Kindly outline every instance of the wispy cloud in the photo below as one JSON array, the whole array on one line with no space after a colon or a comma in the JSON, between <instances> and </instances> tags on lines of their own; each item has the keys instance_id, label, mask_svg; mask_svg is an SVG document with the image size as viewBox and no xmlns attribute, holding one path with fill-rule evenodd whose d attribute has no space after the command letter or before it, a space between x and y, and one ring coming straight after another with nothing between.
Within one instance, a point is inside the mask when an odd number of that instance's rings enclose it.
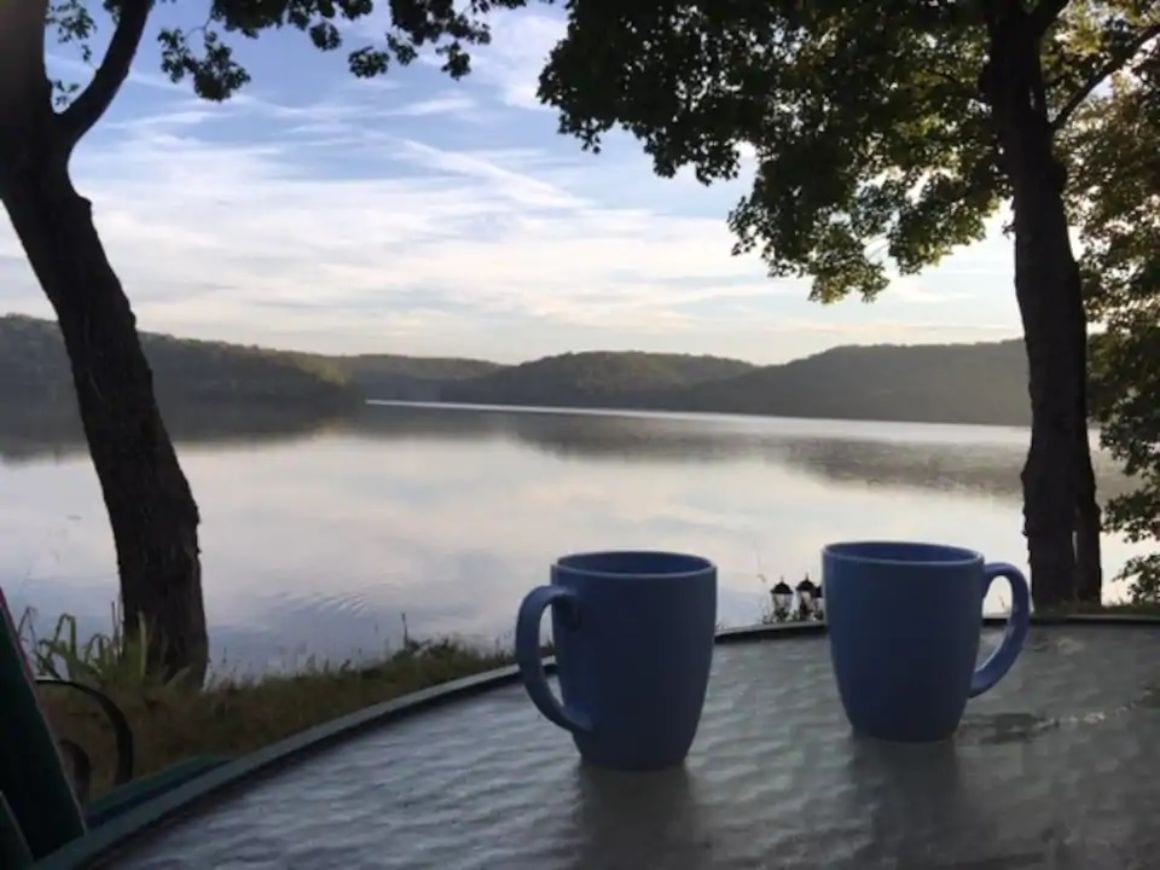
<instances>
[{"instance_id":1,"label":"wispy cloud","mask_svg":"<svg viewBox=\"0 0 1160 870\"><path fill-rule=\"evenodd\" d=\"M552 49L564 37L565 21L561 15L530 9L525 9L514 12L497 11L490 19L492 40L489 46L475 49L472 53L473 76L494 88L500 101L511 107L528 110L547 110L536 98L539 75Z\"/></svg>"},{"instance_id":2,"label":"wispy cloud","mask_svg":"<svg viewBox=\"0 0 1160 870\"><path fill-rule=\"evenodd\" d=\"M46 54L46 63L51 74L82 86L86 85L95 72L97 63L102 56L105 46L100 43L94 47L94 62L88 63L77 57L70 56L60 51L51 51ZM182 86L174 83L164 75L155 71L133 68L126 79L128 86L167 92L171 94L187 92Z\"/></svg>"},{"instance_id":3,"label":"wispy cloud","mask_svg":"<svg viewBox=\"0 0 1160 870\"><path fill-rule=\"evenodd\" d=\"M202 105L191 105L187 108L172 108L165 111L118 120L107 121L106 127L111 130L141 131L146 130L160 131L186 127L195 127L223 117L223 109Z\"/></svg>"},{"instance_id":4,"label":"wispy cloud","mask_svg":"<svg viewBox=\"0 0 1160 870\"><path fill-rule=\"evenodd\" d=\"M474 53L474 73L462 84L420 64L388 79L355 82L339 63L330 79L310 82L310 88L248 89L223 105L205 104L150 70L136 71L113 116L79 150L73 166L79 188L93 200L97 225L146 329L325 350L471 354L513 361L568 349L629 348L719 353L775 362L842 342L973 340L1017 334L1018 320L1010 292L1010 243L996 234L924 276L899 278L872 308L853 302L825 308L808 302L808 280L770 279L756 256L735 257L724 217L732 192L708 191L691 180L655 180L636 142L614 144L597 160L555 133L555 118L535 110L536 79L545 57L562 34L562 19L549 11L493 16L493 43ZM16 240L0 226L0 306L47 314ZM362 22L351 38L383 22ZM742 155L748 172L755 157Z\"/></svg>"},{"instance_id":5,"label":"wispy cloud","mask_svg":"<svg viewBox=\"0 0 1160 870\"><path fill-rule=\"evenodd\" d=\"M756 259L730 257L731 237L721 217L671 216L644 208L618 207L575 193L554 179L553 162L529 149L472 152L439 148L413 139L383 136L378 145L384 161L403 170L374 169L349 179L320 176L289 143L223 143L140 125L123 128L115 142L79 158L75 174L94 203L97 222L146 327L197 335L269 341L328 350L383 350L473 354L512 360L582 346L645 346L780 359L837 340L916 340L937 330L978 337L1003 330L990 322L956 326L920 319L878 317L845 324L805 302L807 281L768 279ZM784 314L768 307L779 298L796 310ZM522 161L538 169L517 170Z\"/></svg>"},{"instance_id":6,"label":"wispy cloud","mask_svg":"<svg viewBox=\"0 0 1160 870\"><path fill-rule=\"evenodd\" d=\"M449 92L444 92L433 97L414 101L385 111L383 116L398 116L421 117L452 113L463 114L478 108L475 100L463 93Z\"/></svg>"},{"instance_id":7,"label":"wispy cloud","mask_svg":"<svg viewBox=\"0 0 1160 870\"><path fill-rule=\"evenodd\" d=\"M641 210L604 207L542 178L503 166L487 155L436 148L416 140L395 138L390 156L412 168L404 174L369 173L355 179L315 178L287 145L226 144L135 126L115 145L81 158L76 173L95 204L98 223L147 324L235 334L245 323L272 322L251 312L282 304L288 321L321 323L314 345L348 346L353 337L363 349L390 346L391 336L429 328L433 336L452 319L462 333L478 317L547 324L624 326L628 317L654 324L684 320L675 304L705 296L705 290L686 286L691 275L729 283L742 274L759 284L760 267L728 257L728 233L718 219L671 218ZM328 309L331 316L303 318L291 311L296 304ZM678 278L686 287L666 288L666 277Z\"/></svg>"}]
</instances>

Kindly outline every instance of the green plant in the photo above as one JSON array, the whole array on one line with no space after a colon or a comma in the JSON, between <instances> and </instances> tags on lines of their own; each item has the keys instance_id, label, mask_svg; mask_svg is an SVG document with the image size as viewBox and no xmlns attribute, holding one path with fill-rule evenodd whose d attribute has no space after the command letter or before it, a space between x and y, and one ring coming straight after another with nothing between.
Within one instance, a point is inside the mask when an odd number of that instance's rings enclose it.
<instances>
[{"instance_id":1,"label":"green plant","mask_svg":"<svg viewBox=\"0 0 1160 870\"><path fill-rule=\"evenodd\" d=\"M1078 228L1084 249L1081 261L1089 319L1103 323L1103 330L1092 342L1092 410L1101 427L1101 442L1133 480L1134 490L1108 500L1104 516L1106 528L1119 532L1131 543L1152 543L1152 551L1129 559L1118 579L1133 581L1130 592L1134 602L1160 604L1160 404L1155 400L1160 391L1160 209L1156 208L1160 181L1160 157L1155 146L1160 133L1160 67L1154 51L1152 63L1140 63L1131 74L1118 76L1078 114L1071 132L1072 171L1076 190L1090 192L1072 202L1073 225Z\"/></svg>"},{"instance_id":2,"label":"green plant","mask_svg":"<svg viewBox=\"0 0 1160 870\"><path fill-rule=\"evenodd\" d=\"M46 637L38 636L35 629L36 611L26 607L17 625L18 636L31 659L33 669L39 674L60 680L69 680L102 689L117 688L124 690L171 685L184 681L189 671L181 670L167 678L151 664L148 652L151 644L164 644L140 613L137 631L128 636L124 633L119 604L110 605L111 627L109 633L97 632L81 642L76 616L66 613L57 617L52 634Z\"/></svg>"},{"instance_id":3,"label":"green plant","mask_svg":"<svg viewBox=\"0 0 1160 870\"><path fill-rule=\"evenodd\" d=\"M79 643L75 618L57 619L52 637L37 638L33 629L36 614L27 610L20 620L20 633L38 669L100 684L122 710L134 735L136 773L143 776L195 755L233 756L250 752L302 730L382 701L455 679L510 664L511 652L497 643L493 649L478 649L455 639L421 641L411 638L400 648L374 661L331 663L312 659L300 672L243 677L217 677L203 686L192 681L163 683L140 665L142 652L113 632L96 641ZM89 699L44 686L39 693L55 732L90 751L93 765L92 795L97 798L111 787L113 769L112 736L104 716L98 715Z\"/></svg>"}]
</instances>

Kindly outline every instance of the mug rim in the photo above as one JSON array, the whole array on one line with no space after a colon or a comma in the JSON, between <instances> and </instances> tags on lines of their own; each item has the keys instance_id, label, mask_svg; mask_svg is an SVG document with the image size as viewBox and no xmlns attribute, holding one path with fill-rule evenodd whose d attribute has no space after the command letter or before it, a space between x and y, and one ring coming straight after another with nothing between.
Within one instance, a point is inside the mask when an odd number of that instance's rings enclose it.
<instances>
[{"instance_id":1,"label":"mug rim","mask_svg":"<svg viewBox=\"0 0 1160 870\"><path fill-rule=\"evenodd\" d=\"M909 566L926 568L949 567L957 567L986 563L983 555L977 551L961 546L927 542L899 540L872 539L829 543L823 547L823 556L849 563L866 563L899 567ZM922 558L906 559L867 555L848 551L856 548L903 546L920 548L930 551L942 551L950 558Z\"/></svg>"},{"instance_id":2,"label":"mug rim","mask_svg":"<svg viewBox=\"0 0 1160 870\"><path fill-rule=\"evenodd\" d=\"M571 553L557 558L553 564L554 569L584 576L624 579L680 579L698 576L707 571L716 571L716 565L706 557L674 551L627 549L625 550L600 550ZM613 571L584 567L569 563L574 560L578 560L608 556L619 557L661 557L683 559L698 565L687 570L665 571Z\"/></svg>"}]
</instances>

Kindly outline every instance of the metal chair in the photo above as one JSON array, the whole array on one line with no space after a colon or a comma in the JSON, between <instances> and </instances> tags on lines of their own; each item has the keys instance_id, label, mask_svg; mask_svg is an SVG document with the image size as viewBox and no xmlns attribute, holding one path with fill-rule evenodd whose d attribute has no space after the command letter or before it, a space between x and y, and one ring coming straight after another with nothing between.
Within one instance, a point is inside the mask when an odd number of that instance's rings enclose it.
<instances>
[{"instance_id":1,"label":"metal chair","mask_svg":"<svg viewBox=\"0 0 1160 870\"><path fill-rule=\"evenodd\" d=\"M133 780L134 749L132 733L124 714L109 697L93 687L75 682L35 677L23 654L16 628L0 589L0 759L0 866L12 869L26 867L123 812L185 782L225 761L214 757L191 758L154 775ZM88 756L76 744L55 739L34 688L38 685L57 685L83 694L97 704L113 727L117 756L113 791L98 800L82 805L87 793ZM69 776L66 754L78 775L76 784Z\"/></svg>"}]
</instances>

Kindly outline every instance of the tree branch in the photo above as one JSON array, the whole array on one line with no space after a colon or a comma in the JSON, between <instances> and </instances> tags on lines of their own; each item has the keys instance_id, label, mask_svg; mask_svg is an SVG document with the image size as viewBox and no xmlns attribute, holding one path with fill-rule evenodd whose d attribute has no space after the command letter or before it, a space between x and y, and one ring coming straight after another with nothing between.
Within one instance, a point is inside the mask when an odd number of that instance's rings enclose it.
<instances>
[{"instance_id":1,"label":"tree branch","mask_svg":"<svg viewBox=\"0 0 1160 870\"><path fill-rule=\"evenodd\" d=\"M1069 0L1042 0L1031 10L1030 17L1032 29L1036 37L1041 37L1058 18L1060 14L1068 4Z\"/></svg>"},{"instance_id":2,"label":"tree branch","mask_svg":"<svg viewBox=\"0 0 1160 870\"><path fill-rule=\"evenodd\" d=\"M123 0L117 25L103 60L87 87L58 117L69 143L75 143L96 123L108 108L128 74L151 8L151 0Z\"/></svg>"},{"instance_id":3,"label":"tree branch","mask_svg":"<svg viewBox=\"0 0 1160 870\"><path fill-rule=\"evenodd\" d=\"M1111 58L1104 66L1095 71L1065 103L1051 122L1051 130L1056 131L1063 126L1078 107L1102 81L1119 70L1151 39L1160 35L1160 22L1147 28L1140 34L1119 53Z\"/></svg>"}]
</instances>

